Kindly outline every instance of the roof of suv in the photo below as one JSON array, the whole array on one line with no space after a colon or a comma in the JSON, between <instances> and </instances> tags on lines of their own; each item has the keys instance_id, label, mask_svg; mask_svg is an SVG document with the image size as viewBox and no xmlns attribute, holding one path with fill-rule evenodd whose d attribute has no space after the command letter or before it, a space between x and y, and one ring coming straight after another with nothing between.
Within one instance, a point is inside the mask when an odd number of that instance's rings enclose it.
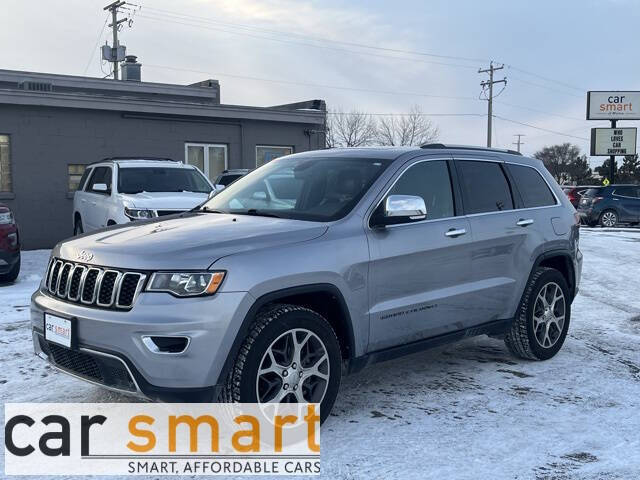
<instances>
[{"instance_id":1,"label":"roof of suv","mask_svg":"<svg viewBox=\"0 0 640 480\"><path fill-rule=\"evenodd\" d=\"M189 165L185 165L182 161L177 161L172 159L159 157L110 157L94 162L89 165L93 166L99 164L111 163L119 166L136 167L157 167L159 166L169 168L193 168Z\"/></svg>"},{"instance_id":2,"label":"roof of suv","mask_svg":"<svg viewBox=\"0 0 640 480\"><path fill-rule=\"evenodd\" d=\"M496 149L476 146L454 145L450 145L438 143L423 145L419 147L415 146L371 147L360 147L334 148L302 152L293 155L299 155L323 157L330 156L355 157L361 157L363 154L370 158L375 158L393 160L397 158L401 155L410 152L424 152L425 150L437 152L441 150L448 152L455 151L468 153L473 151L514 156L521 158L525 158L518 152L511 150Z\"/></svg>"}]
</instances>

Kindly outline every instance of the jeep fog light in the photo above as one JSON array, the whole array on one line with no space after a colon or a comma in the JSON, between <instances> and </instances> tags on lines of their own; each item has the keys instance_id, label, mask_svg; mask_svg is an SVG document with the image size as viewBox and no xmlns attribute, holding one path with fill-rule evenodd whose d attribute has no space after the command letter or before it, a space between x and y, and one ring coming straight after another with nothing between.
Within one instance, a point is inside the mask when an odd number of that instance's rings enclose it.
<instances>
[{"instance_id":1,"label":"jeep fog light","mask_svg":"<svg viewBox=\"0 0 640 480\"><path fill-rule=\"evenodd\" d=\"M226 272L160 272L154 273L148 286L146 291L165 292L181 297L205 295L211 295L216 293L224 278Z\"/></svg>"}]
</instances>

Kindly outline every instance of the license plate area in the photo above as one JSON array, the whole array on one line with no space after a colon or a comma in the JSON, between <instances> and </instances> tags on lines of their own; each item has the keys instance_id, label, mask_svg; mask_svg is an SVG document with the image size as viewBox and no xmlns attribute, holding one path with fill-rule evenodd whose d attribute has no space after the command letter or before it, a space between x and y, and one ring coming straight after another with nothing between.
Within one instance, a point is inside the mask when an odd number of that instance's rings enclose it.
<instances>
[{"instance_id":1,"label":"license plate area","mask_svg":"<svg viewBox=\"0 0 640 480\"><path fill-rule=\"evenodd\" d=\"M52 342L70 349L73 349L77 346L75 345L76 331L75 318L64 318L46 313L44 315L44 326L45 340Z\"/></svg>"}]
</instances>

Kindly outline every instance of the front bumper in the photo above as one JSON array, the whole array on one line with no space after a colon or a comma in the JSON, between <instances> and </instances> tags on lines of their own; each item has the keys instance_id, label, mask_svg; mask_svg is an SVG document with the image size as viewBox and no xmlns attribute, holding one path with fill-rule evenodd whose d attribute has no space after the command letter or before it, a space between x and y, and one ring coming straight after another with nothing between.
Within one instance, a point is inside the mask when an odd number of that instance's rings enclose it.
<instances>
[{"instance_id":1,"label":"front bumper","mask_svg":"<svg viewBox=\"0 0 640 480\"><path fill-rule=\"evenodd\" d=\"M186 298L179 299L164 293L141 293L132 309L126 312L109 310L69 303L38 291L32 295L31 313L32 333L35 353L42 358L46 358L54 367L84 380L126 393L166 401L181 401L185 400L210 401L215 398L220 388L222 369L241 323L253 302L252 296L245 292L219 293L212 297ZM66 318L75 318L77 346L74 351L44 341L44 312ZM154 353L143 342L144 336L184 336L190 339L187 349L178 354Z\"/></svg>"}]
</instances>

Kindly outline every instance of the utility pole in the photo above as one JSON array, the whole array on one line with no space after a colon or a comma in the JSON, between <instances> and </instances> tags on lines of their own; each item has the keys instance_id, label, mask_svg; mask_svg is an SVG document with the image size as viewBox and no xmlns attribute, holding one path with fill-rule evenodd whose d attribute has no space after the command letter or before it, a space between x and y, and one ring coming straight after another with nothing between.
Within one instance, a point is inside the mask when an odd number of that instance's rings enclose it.
<instances>
[{"instance_id":1,"label":"utility pole","mask_svg":"<svg viewBox=\"0 0 640 480\"><path fill-rule=\"evenodd\" d=\"M506 77L501 80L494 81L494 72L503 69L504 65L497 67L495 67L492 60L488 69L482 69L478 70L478 73L489 73L489 80L481 82L481 85L484 91L488 88L489 93L487 98L488 104L487 135L487 147L491 148L492 141L491 137L492 127L492 121L493 85L499 83L504 83L506 88L507 81Z\"/></svg>"},{"instance_id":2,"label":"utility pole","mask_svg":"<svg viewBox=\"0 0 640 480\"><path fill-rule=\"evenodd\" d=\"M111 12L112 18L112 23L108 26L112 28L113 38L112 51L113 75L114 81L119 79L118 65L117 50L119 46L118 35L118 28L121 23L126 22L129 18L125 18L118 20L117 16L119 8L127 4L125 1L117 0L103 8L103 10Z\"/></svg>"},{"instance_id":3,"label":"utility pole","mask_svg":"<svg viewBox=\"0 0 640 480\"><path fill-rule=\"evenodd\" d=\"M521 145L524 145L524 142L521 141L521 137L526 136L525 134L515 134L514 136L518 137L517 141L512 143L515 145L517 145L517 152L521 153Z\"/></svg>"}]
</instances>

